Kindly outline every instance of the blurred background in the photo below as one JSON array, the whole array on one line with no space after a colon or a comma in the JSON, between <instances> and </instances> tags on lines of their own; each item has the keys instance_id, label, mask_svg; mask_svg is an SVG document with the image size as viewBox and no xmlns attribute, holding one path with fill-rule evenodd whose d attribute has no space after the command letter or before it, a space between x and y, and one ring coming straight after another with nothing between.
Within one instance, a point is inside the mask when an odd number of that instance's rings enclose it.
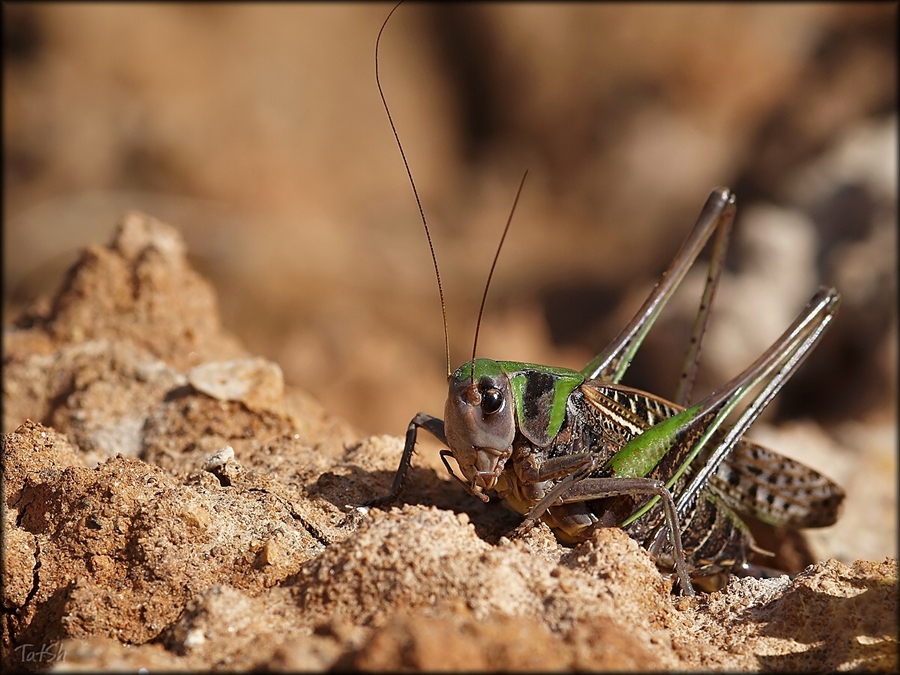
<instances>
[{"instance_id":1,"label":"blurred background","mask_svg":"<svg viewBox=\"0 0 900 675\"><path fill-rule=\"evenodd\" d=\"M786 327L821 283L839 287L844 299L839 316L815 353L767 412L766 421L815 429L846 466L870 463L880 474L895 475L897 364L897 6L893 4L407 4L397 10L382 39L381 79L428 217L444 281L454 368L471 357L474 323L487 272L523 171L530 173L491 287L478 355L580 368L612 339L644 299L688 232L712 187L726 184L738 193L738 217L702 363L695 399L746 368ZM52 293L83 244L108 241L119 215L137 208L180 228L198 269L216 285L226 326L251 350L281 364L287 379L366 433L401 434L417 410L441 414L446 388L442 326L433 271L419 215L374 82L374 40L391 4L15 4L4 4L4 324L39 296ZM671 398L705 271L697 268L634 363L625 382ZM896 518L896 486L869 507L869 518ZM884 459L846 453L862 446L880 448Z\"/></svg>"}]
</instances>

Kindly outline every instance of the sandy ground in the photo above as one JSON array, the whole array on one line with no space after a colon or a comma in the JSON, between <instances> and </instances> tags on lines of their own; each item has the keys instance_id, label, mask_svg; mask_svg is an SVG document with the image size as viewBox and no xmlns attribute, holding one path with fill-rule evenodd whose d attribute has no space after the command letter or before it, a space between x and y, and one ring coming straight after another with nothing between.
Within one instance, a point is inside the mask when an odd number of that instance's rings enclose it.
<instances>
[{"instance_id":1,"label":"sandy ground","mask_svg":"<svg viewBox=\"0 0 900 675\"><path fill-rule=\"evenodd\" d=\"M475 314L491 255L523 169L530 174L489 298L478 354L580 368L624 325L684 237L711 186L729 184L738 194L738 220L703 356L698 396L734 376L768 347L822 282L840 288L844 303L826 338L749 435L828 474L848 492L843 516L834 528L765 541L787 570L807 570L796 580L739 581L695 600L674 599L647 555L616 530L574 549L561 548L544 527L513 543L502 538L519 522L512 512L471 498L448 478L432 443L424 440L398 511L348 509L387 490L401 450L400 434L415 411L440 412L446 387L440 315L420 223L374 84L371 50L389 5L292 6L48 5L4 4L4 666L38 668L326 668L897 669L896 8L889 5L531 6L402 7L385 36L381 75L431 223L446 289L454 365L468 357ZM663 395L672 391L703 277L697 270L636 359L626 383Z\"/></svg>"},{"instance_id":2,"label":"sandy ground","mask_svg":"<svg viewBox=\"0 0 900 675\"><path fill-rule=\"evenodd\" d=\"M3 438L4 514L4 666L32 669L331 669L639 669L891 670L897 667L897 569L895 559L844 564L832 559L805 569L796 579L734 580L721 592L676 600L648 554L618 529L603 530L577 548L562 547L543 524L514 542L503 536L517 522L511 511L475 500L435 470L415 467L400 509L358 509L353 506L385 493L403 443L398 437L362 437L300 392L285 387L278 365L250 355L221 327L213 291L186 262L184 242L172 227L136 213L124 217L112 245L87 248L45 315L37 308L5 334L4 393L6 420L30 418Z\"/></svg>"}]
</instances>

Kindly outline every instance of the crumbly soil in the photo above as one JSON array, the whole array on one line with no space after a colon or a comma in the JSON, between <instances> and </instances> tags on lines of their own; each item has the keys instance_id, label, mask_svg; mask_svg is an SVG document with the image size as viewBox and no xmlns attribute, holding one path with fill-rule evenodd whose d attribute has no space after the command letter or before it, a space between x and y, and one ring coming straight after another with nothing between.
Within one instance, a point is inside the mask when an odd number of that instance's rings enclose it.
<instances>
[{"instance_id":1,"label":"crumbly soil","mask_svg":"<svg viewBox=\"0 0 900 675\"><path fill-rule=\"evenodd\" d=\"M386 492L402 449L402 438L382 436L365 438L302 392L285 386L279 365L251 355L221 327L214 290L187 264L184 242L175 228L134 212L123 217L111 245L86 248L51 304L36 305L4 334L3 538L3 668L77 670L337 669L582 670L897 670L897 565L894 559L842 563L832 559L810 566L794 579L732 579L723 590L690 598L676 598L648 554L620 530L607 528L574 549L561 546L543 525L519 540L505 538L518 519L499 505L480 503L431 466L414 465L400 507L387 510L354 507Z\"/></svg>"}]
</instances>

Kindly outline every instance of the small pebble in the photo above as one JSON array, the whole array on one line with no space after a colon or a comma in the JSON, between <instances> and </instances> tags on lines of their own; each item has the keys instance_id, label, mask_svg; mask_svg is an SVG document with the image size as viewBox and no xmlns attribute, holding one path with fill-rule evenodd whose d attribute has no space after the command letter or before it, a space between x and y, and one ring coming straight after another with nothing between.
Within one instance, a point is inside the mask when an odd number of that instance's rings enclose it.
<instances>
[{"instance_id":1,"label":"small pebble","mask_svg":"<svg viewBox=\"0 0 900 675\"><path fill-rule=\"evenodd\" d=\"M233 458L235 454L233 448L229 445L224 447L205 460L202 466L203 471L213 472L224 466L229 460Z\"/></svg>"}]
</instances>

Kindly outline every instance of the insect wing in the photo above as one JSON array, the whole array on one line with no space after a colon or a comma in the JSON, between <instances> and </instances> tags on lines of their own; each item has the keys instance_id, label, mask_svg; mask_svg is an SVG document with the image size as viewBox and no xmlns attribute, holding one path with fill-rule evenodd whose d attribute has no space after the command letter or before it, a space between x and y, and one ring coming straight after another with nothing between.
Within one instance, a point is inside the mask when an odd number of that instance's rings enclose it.
<instances>
[{"instance_id":1,"label":"insect wing","mask_svg":"<svg viewBox=\"0 0 900 675\"><path fill-rule=\"evenodd\" d=\"M755 517L762 521L780 527L809 528L830 526L836 522L844 496L843 490L828 478L801 463L746 440L741 440L709 481L710 489L735 510Z\"/></svg>"},{"instance_id":2,"label":"insect wing","mask_svg":"<svg viewBox=\"0 0 900 675\"><path fill-rule=\"evenodd\" d=\"M598 380L591 380L580 386L586 403L586 417L591 420L597 448L612 459L598 469L598 475L616 475L613 466L623 447L648 432L653 433L653 428L683 412L682 408L660 397L629 387ZM696 434L680 434L676 433L670 445L651 468L631 475L662 480L667 483L679 470L683 473L670 489L674 497L695 472L690 465L686 465ZM702 457L694 465L702 464Z\"/></svg>"},{"instance_id":3,"label":"insect wing","mask_svg":"<svg viewBox=\"0 0 900 675\"><path fill-rule=\"evenodd\" d=\"M829 526L837 520L844 495L843 490L831 480L805 465L743 438L725 459L709 481L709 489L730 509L780 527L808 528ZM613 421L620 432L617 442L629 441L662 421L682 412L682 408L662 398L631 388L599 381L590 381L582 385L586 401L605 419ZM677 444L648 476L666 481L679 469L690 448L690 442ZM684 474L670 490L676 497L695 471L688 465ZM701 454L693 463L701 467L709 452ZM718 432L709 447L714 447L723 434ZM690 517L690 513L680 512L682 519ZM650 516L647 523L660 519ZM689 529L686 523L682 523L685 531Z\"/></svg>"}]
</instances>

